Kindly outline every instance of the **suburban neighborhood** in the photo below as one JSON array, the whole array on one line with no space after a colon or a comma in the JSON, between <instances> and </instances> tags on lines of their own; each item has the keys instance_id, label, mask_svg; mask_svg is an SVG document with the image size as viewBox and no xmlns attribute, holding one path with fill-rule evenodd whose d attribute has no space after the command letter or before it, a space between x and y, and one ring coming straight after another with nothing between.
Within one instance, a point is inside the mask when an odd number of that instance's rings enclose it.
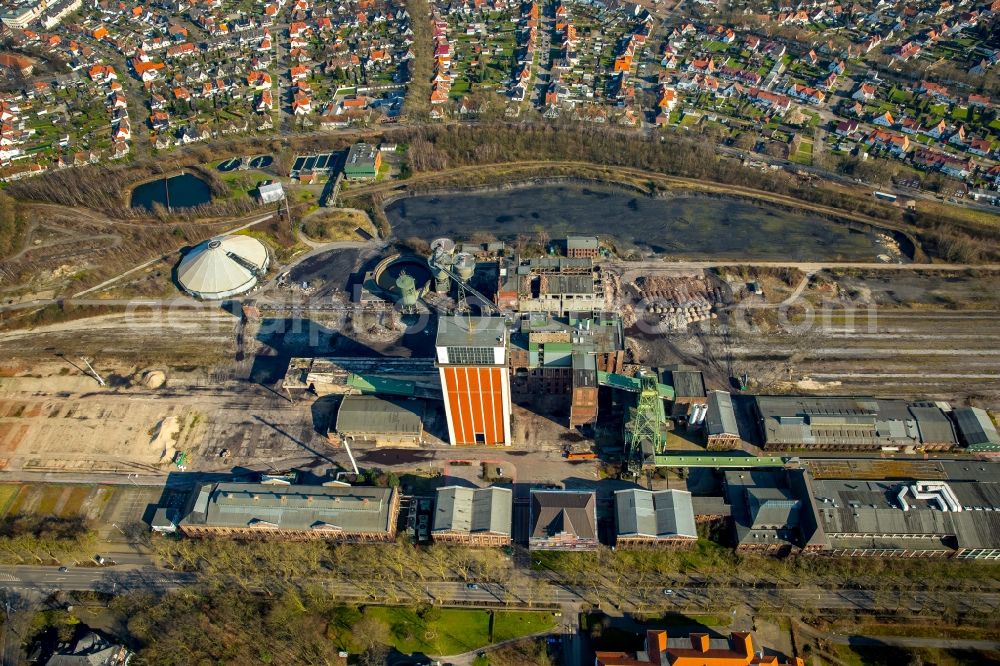
<instances>
[{"instance_id":1,"label":"suburban neighborhood","mask_svg":"<svg viewBox=\"0 0 1000 666\"><path fill-rule=\"evenodd\" d=\"M214 2L165 1L146 5L123 2L66 3L28 12L23 4L4 12L0 66L11 76L0 101L2 178L9 181L57 169L158 153L194 143L234 135L272 136L376 126L425 111L431 121L546 118L630 127L649 132L697 133L742 157L748 167L820 168L870 182L995 203L1000 182L997 60L1000 48L994 29L998 3L801 3L794 9L766 10L752 5L724 15L710 3L693 2L686 12L669 3L608 5L602 2L433 1L429 17L412 17L405 3L381 0ZM418 52L430 62L415 66Z\"/></svg>"}]
</instances>

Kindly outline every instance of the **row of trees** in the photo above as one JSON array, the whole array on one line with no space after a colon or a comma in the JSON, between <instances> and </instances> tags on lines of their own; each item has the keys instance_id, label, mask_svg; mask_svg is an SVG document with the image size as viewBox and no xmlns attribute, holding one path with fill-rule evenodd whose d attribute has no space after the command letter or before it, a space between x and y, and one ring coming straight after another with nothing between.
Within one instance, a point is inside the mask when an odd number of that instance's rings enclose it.
<instances>
[{"instance_id":1,"label":"row of trees","mask_svg":"<svg viewBox=\"0 0 1000 666\"><path fill-rule=\"evenodd\" d=\"M19 514L2 519L0 523L0 562L7 564L23 564L57 562L65 558L79 556L90 551L96 540L96 533L87 520L79 516L64 518L52 515Z\"/></svg>"},{"instance_id":2,"label":"row of trees","mask_svg":"<svg viewBox=\"0 0 1000 666\"><path fill-rule=\"evenodd\" d=\"M335 664L340 649L363 650L362 641L355 642L353 628L361 619L353 619L358 611L339 607L331 596L318 588L277 588L270 594L253 594L236 588L217 587L204 591L184 591L171 593L159 598L141 592L116 598L112 608L128 619L127 632L139 646L139 659L144 664L165 666L209 663L244 664ZM363 639L365 627L360 625L356 633Z\"/></svg>"},{"instance_id":3,"label":"row of trees","mask_svg":"<svg viewBox=\"0 0 1000 666\"><path fill-rule=\"evenodd\" d=\"M994 562L912 559L903 560L806 556L786 559L740 553L700 540L697 548L686 550L603 550L586 553L545 553L538 556L545 569L563 581L572 584L601 586L609 583L614 587L629 588L671 581L702 581L721 586L741 584L753 586L763 582L789 586L808 585L830 588L849 586L888 590L946 590L973 591L996 589L1000 582L1000 565Z\"/></svg>"}]
</instances>

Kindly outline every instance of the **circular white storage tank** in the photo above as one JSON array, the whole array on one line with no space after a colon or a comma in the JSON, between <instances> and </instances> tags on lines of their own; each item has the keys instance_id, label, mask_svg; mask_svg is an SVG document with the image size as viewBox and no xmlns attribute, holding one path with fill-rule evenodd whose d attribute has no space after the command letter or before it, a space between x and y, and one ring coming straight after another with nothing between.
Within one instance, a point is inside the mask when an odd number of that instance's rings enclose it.
<instances>
[{"instance_id":1,"label":"circular white storage tank","mask_svg":"<svg viewBox=\"0 0 1000 666\"><path fill-rule=\"evenodd\" d=\"M177 280L184 291L197 298L208 300L217 300L244 293L256 286L259 277L265 273L269 264L269 256L266 248L260 241L248 236L233 235L213 238L198 245L183 257L177 269Z\"/></svg>"}]
</instances>

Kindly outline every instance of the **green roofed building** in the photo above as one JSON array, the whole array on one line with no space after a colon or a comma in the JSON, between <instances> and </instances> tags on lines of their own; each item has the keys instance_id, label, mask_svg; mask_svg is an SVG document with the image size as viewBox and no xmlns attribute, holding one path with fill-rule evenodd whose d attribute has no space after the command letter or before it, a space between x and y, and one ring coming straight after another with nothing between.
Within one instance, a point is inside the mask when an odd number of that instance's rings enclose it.
<instances>
[{"instance_id":1,"label":"green roofed building","mask_svg":"<svg viewBox=\"0 0 1000 666\"><path fill-rule=\"evenodd\" d=\"M311 540L328 540L357 543L390 541L394 538L400 498L397 489L371 487L296 485L271 485L256 483L206 483L197 487L191 497L178 527L184 535L192 537L227 537L240 539Z\"/></svg>"},{"instance_id":2,"label":"green roofed building","mask_svg":"<svg viewBox=\"0 0 1000 666\"><path fill-rule=\"evenodd\" d=\"M365 143L356 143L350 149L344 167L344 176L349 180L373 179L377 176L378 170L381 165L381 154L373 145Z\"/></svg>"}]
</instances>

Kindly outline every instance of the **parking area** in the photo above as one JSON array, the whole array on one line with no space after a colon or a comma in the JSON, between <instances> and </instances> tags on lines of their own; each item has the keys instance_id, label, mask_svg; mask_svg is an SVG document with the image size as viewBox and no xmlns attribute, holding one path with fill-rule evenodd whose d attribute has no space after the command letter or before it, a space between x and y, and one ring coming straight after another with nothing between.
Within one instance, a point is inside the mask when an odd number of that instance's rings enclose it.
<instances>
[{"instance_id":1,"label":"parking area","mask_svg":"<svg viewBox=\"0 0 1000 666\"><path fill-rule=\"evenodd\" d=\"M517 468L508 460L494 459L468 460L455 459L443 462L442 472L446 480L445 485L461 485L469 487L485 487L499 483L514 483L517 479Z\"/></svg>"}]
</instances>

